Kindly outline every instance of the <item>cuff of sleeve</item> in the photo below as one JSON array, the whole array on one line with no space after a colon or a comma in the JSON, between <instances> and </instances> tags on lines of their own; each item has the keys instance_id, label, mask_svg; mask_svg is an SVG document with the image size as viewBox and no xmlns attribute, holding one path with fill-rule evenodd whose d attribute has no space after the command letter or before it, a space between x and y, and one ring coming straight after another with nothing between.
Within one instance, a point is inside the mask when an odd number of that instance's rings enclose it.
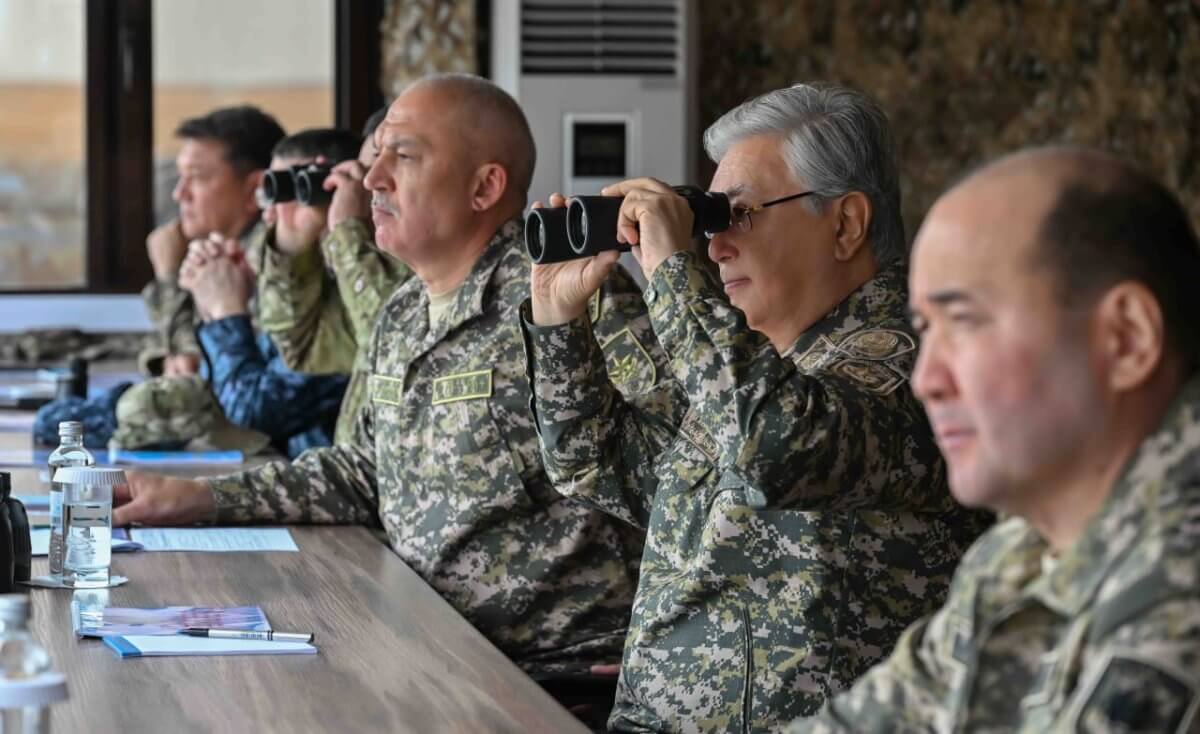
<instances>
[{"instance_id":1,"label":"cuff of sleeve","mask_svg":"<svg viewBox=\"0 0 1200 734\"><path fill-rule=\"evenodd\" d=\"M229 350L229 345L241 342L255 344L256 339L249 315L235 315L202 324L197 331L201 344L206 352L211 355L216 355Z\"/></svg>"},{"instance_id":2,"label":"cuff of sleeve","mask_svg":"<svg viewBox=\"0 0 1200 734\"><path fill-rule=\"evenodd\" d=\"M215 510L212 521L217 524L247 522L254 519L254 501L250 491L240 478L243 474L235 474L208 479L206 483L213 495Z\"/></svg>"},{"instance_id":3,"label":"cuff of sleeve","mask_svg":"<svg viewBox=\"0 0 1200 734\"><path fill-rule=\"evenodd\" d=\"M349 218L336 225L322 241L321 247L327 261L332 264L347 258L352 262L357 260L357 253L364 244L373 247L373 234L370 228L364 220L357 218Z\"/></svg>"},{"instance_id":4,"label":"cuff of sleeve","mask_svg":"<svg viewBox=\"0 0 1200 734\"><path fill-rule=\"evenodd\" d=\"M696 281L704 274L697 272L703 268L696 261L696 254L687 250L675 253L661 263L654 271L643 293L643 297L647 305L653 329L667 354L677 354L677 341L685 315L690 308L689 304L696 296L688 296L695 291Z\"/></svg>"},{"instance_id":5,"label":"cuff of sleeve","mask_svg":"<svg viewBox=\"0 0 1200 734\"><path fill-rule=\"evenodd\" d=\"M539 429L550 445L547 429L557 423L599 411L603 405L602 391L590 388L602 383L596 375L606 375L603 353L592 333L591 324L586 314L570 322L551 326L534 325L531 316L531 301L527 298L521 306L521 323L525 342L527 367Z\"/></svg>"},{"instance_id":6,"label":"cuff of sleeve","mask_svg":"<svg viewBox=\"0 0 1200 734\"><path fill-rule=\"evenodd\" d=\"M305 279L323 270L323 263L320 250L314 246L292 256L279 250L275 246L273 230L271 230L266 239L262 257L262 275L277 278L284 278L292 282Z\"/></svg>"}]
</instances>

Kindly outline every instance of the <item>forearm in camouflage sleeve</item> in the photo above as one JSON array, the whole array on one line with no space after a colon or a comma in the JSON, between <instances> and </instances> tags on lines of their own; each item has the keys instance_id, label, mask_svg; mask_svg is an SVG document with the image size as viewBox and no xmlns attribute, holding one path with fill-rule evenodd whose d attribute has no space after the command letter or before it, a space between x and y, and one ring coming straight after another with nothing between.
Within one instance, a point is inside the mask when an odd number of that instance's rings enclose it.
<instances>
[{"instance_id":1,"label":"forearm in camouflage sleeve","mask_svg":"<svg viewBox=\"0 0 1200 734\"><path fill-rule=\"evenodd\" d=\"M586 316L559 326L542 327L533 325L528 300L522 306L522 320L536 416L546 473L560 492L588 501L602 510L643 528L647 524L657 481L653 472L655 458L666 448L675 433L669 417L679 396L675 382L664 379L648 391L626 400L608 379L603 355Z\"/></svg>"},{"instance_id":2,"label":"forearm in camouflage sleeve","mask_svg":"<svg viewBox=\"0 0 1200 734\"><path fill-rule=\"evenodd\" d=\"M378 524L377 497L373 445L361 446L346 445L307 451L292 463L276 462L246 472L208 480L217 506L216 520L217 524L264 522L287 523Z\"/></svg>"},{"instance_id":3,"label":"forearm in camouflage sleeve","mask_svg":"<svg viewBox=\"0 0 1200 734\"><path fill-rule=\"evenodd\" d=\"M257 304L261 326L276 345L286 365L297 372L316 374L349 372L357 347L331 279L325 272L320 251L315 247L293 256L279 252L273 245L273 230L268 229L261 250L261 268L257 283Z\"/></svg>"},{"instance_id":4,"label":"forearm in camouflage sleeve","mask_svg":"<svg viewBox=\"0 0 1200 734\"><path fill-rule=\"evenodd\" d=\"M945 508L945 491L928 492L943 487L930 473L942 470L929 429L906 386L884 395L871 392L854 382L823 373L819 378L800 372L792 360L779 355L764 337L747 326L743 315L720 296L720 287L689 251L675 254L657 268L648 287L651 319L693 410L688 421L709 433L710 443L720 451L719 465L742 479L750 506L888 510L899 507L912 510Z\"/></svg>"},{"instance_id":5,"label":"forearm in camouflage sleeve","mask_svg":"<svg viewBox=\"0 0 1200 734\"><path fill-rule=\"evenodd\" d=\"M142 296L145 303L151 320L162 337L164 347L168 354L200 353L200 347L195 333L196 317L191 294L178 286L177 281L155 280L148 284L142 291Z\"/></svg>"},{"instance_id":6,"label":"forearm in camouflage sleeve","mask_svg":"<svg viewBox=\"0 0 1200 734\"><path fill-rule=\"evenodd\" d=\"M409 267L375 247L371 229L363 220L351 218L338 224L323 241L321 245L326 263L333 270L340 303L356 344L366 344L370 338L379 308L411 274Z\"/></svg>"}]
</instances>

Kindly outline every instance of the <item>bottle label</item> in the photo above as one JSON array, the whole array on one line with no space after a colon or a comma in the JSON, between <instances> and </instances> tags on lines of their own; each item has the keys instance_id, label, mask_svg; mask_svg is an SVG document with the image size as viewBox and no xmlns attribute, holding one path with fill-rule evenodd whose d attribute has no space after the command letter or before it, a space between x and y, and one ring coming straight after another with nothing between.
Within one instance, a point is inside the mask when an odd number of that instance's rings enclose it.
<instances>
[{"instance_id":1,"label":"bottle label","mask_svg":"<svg viewBox=\"0 0 1200 734\"><path fill-rule=\"evenodd\" d=\"M90 527L108 527L110 520L111 505L107 503L73 503L66 506L66 523L69 528Z\"/></svg>"}]
</instances>

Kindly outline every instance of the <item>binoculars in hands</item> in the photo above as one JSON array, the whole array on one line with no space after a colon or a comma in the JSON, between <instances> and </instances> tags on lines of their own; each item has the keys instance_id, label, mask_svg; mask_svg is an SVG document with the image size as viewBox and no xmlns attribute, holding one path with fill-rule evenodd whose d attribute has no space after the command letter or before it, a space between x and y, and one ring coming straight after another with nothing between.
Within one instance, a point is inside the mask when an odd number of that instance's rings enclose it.
<instances>
[{"instance_id":1,"label":"binoculars in hands","mask_svg":"<svg viewBox=\"0 0 1200 734\"><path fill-rule=\"evenodd\" d=\"M262 205L267 206L274 204L296 201L305 206L320 206L329 203L332 197L332 193L323 189L323 183L330 173L330 167L314 164L293 166L286 169L268 170L264 175L262 186Z\"/></svg>"},{"instance_id":2,"label":"binoculars in hands","mask_svg":"<svg viewBox=\"0 0 1200 734\"><path fill-rule=\"evenodd\" d=\"M536 208L531 210L526 219L525 232L526 247L533 263L546 264L593 256L604 250L629 250L631 245L618 243L616 239L617 221L623 197L595 196L577 196L570 199L566 208ZM677 186L672 189L686 200L693 213L692 236L709 235L724 231L731 226L731 208L728 195L718 192L708 192L694 186Z\"/></svg>"}]
</instances>

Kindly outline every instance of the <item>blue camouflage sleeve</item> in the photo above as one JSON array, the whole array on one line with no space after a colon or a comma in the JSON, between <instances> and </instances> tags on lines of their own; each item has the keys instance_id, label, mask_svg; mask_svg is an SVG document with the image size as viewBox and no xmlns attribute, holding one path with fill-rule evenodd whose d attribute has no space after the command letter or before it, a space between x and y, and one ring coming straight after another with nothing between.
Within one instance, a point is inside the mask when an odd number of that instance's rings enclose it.
<instances>
[{"instance_id":1,"label":"blue camouflage sleeve","mask_svg":"<svg viewBox=\"0 0 1200 734\"><path fill-rule=\"evenodd\" d=\"M210 362L212 389L227 418L233 423L263 432L276 442L311 428L325 416L336 415L348 379L343 375L323 376L302 375L288 370L266 340L260 345L247 316L236 316L204 323L198 331L201 344Z\"/></svg>"}]
</instances>

